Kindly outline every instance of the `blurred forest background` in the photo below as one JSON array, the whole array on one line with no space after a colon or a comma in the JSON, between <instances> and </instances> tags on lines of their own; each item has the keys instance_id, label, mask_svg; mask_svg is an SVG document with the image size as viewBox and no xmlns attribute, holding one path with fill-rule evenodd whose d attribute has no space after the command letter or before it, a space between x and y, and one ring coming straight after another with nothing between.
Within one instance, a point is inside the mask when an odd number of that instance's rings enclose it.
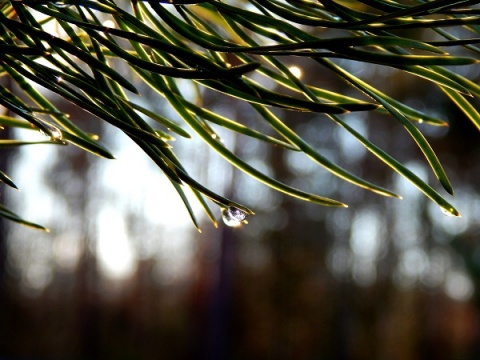
<instances>
[{"instance_id":1,"label":"blurred forest background","mask_svg":"<svg viewBox=\"0 0 480 360\"><path fill-rule=\"evenodd\" d=\"M257 212L242 228L214 227L205 219L198 234L177 194L159 170L124 134L50 95L61 110L81 120L82 129L100 134L101 140L116 156L116 160L99 159L73 146L61 147L50 145L2 150L1 163L23 191L2 188L1 196L16 213L52 229L47 234L1 220L0 261L0 359L340 359L480 359L480 266L479 223L480 135L476 129L434 85L388 68L337 60L358 77L365 79L398 100L449 121L450 127L421 126L451 178L456 194L453 204L461 211L462 218L448 217L404 179L387 169L346 133L320 115L274 110L277 115L321 152L353 172L404 195L403 201L380 197L339 180L298 154L226 133L223 140L244 159L287 184L339 199L348 199L349 209L321 207L280 195L231 168L208 147L195 140L177 140L178 153L190 173L216 191L244 203ZM427 166L401 125L386 116L356 113L343 116L351 125L426 179L431 176ZM248 125L256 123L256 115L247 104L205 91L203 102L210 108ZM352 96L345 85L307 62L297 61L306 82ZM165 116L176 117L155 93L140 99ZM480 81L480 67L476 65L459 71L475 82Z\"/></svg>"}]
</instances>

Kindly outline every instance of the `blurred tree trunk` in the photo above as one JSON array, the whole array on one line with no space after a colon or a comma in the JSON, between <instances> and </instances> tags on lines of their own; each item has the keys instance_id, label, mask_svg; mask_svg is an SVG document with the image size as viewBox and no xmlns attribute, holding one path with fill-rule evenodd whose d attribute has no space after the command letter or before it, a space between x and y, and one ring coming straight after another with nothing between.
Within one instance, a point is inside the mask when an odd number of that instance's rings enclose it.
<instances>
[{"instance_id":1,"label":"blurred tree trunk","mask_svg":"<svg viewBox=\"0 0 480 360\"><path fill-rule=\"evenodd\" d=\"M95 245L92 241L92 226L95 227L95 217L89 214L89 204L95 197L91 185L90 178L92 177L93 155L72 146L67 146L62 151L62 158L53 165L51 171L57 175L48 182L52 190L61 195L68 194L65 198L67 205L76 215L75 219L71 218L66 220L67 224L59 231L65 233L74 232L79 238L81 253L75 271L74 277L75 285L72 290L75 303L76 321L76 337L75 342L81 359L96 359L101 358L101 337L100 328L101 302L99 298L99 277L97 259L95 251ZM86 131L102 136L102 127L98 121L89 114L68 102L62 102L58 105L60 110L76 119L82 119L82 126Z\"/></svg>"}]
</instances>

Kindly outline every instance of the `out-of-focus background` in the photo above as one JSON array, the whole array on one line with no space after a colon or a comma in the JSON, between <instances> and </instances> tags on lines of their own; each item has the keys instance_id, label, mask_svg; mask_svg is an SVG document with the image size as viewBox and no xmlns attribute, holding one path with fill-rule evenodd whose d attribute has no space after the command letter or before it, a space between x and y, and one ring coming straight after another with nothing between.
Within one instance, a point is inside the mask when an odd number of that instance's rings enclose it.
<instances>
[{"instance_id":1,"label":"out-of-focus background","mask_svg":"<svg viewBox=\"0 0 480 360\"><path fill-rule=\"evenodd\" d=\"M226 145L250 163L286 183L349 203L349 209L325 208L288 198L271 190L235 170L199 141L179 139L173 146L192 175L212 189L245 204L257 212L242 228L214 227L198 211L203 232L197 233L174 189L156 167L125 135L58 99L59 108L69 114L85 130L100 134L101 141L118 159L102 160L74 147L42 146L2 150L1 168L11 175L21 192L2 187L0 197L22 216L52 229L47 234L1 220L0 255L0 358L5 359L347 359L474 359L480 357L480 266L479 223L480 137L477 131L432 84L385 68L338 62L400 101L449 121L449 128L420 125L445 166L457 193L452 202L462 214L461 219L446 216L417 190L366 152L355 140L323 116L274 110L283 120L326 156L361 176L402 194L403 200L383 198L335 178L302 155L218 130ZM381 115L354 113L343 116L346 121L442 191L411 138L393 118ZM202 102L211 109L261 130L269 129L248 105L206 91ZM329 76L325 69L295 62L312 84L354 96L361 96ZM152 93L137 100L157 112L176 118L159 96ZM470 67L465 75L477 82L480 78L479 67ZM21 138L29 134L1 134ZM188 95L188 83L181 84Z\"/></svg>"}]
</instances>

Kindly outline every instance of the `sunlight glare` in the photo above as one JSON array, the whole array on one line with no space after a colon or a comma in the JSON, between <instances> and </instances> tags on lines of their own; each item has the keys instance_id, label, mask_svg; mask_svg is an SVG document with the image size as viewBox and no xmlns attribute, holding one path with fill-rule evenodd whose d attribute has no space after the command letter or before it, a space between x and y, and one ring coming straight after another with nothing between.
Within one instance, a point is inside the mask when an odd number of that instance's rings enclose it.
<instances>
[{"instance_id":1,"label":"sunlight glare","mask_svg":"<svg viewBox=\"0 0 480 360\"><path fill-rule=\"evenodd\" d=\"M123 279L131 276L135 269L135 257L132 246L129 241L128 236L123 218L121 214L111 207L104 207L98 216L98 229L97 252L101 268L103 274L110 278Z\"/></svg>"},{"instance_id":2,"label":"sunlight glare","mask_svg":"<svg viewBox=\"0 0 480 360\"><path fill-rule=\"evenodd\" d=\"M300 67L296 66L291 66L290 65L289 70L295 77L301 79L303 75L303 71Z\"/></svg>"},{"instance_id":3,"label":"sunlight glare","mask_svg":"<svg viewBox=\"0 0 480 360\"><path fill-rule=\"evenodd\" d=\"M111 20L109 19L105 21L101 24L104 26L110 28L115 28L115 23Z\"/></svg>"}]
</instances>

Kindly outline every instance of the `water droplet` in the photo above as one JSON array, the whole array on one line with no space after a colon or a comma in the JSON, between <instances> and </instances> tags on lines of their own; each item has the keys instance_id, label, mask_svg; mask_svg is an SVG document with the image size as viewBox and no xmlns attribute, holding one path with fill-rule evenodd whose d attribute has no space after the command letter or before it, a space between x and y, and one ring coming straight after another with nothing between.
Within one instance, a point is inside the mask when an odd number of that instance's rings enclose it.
<instances>
[{"instance_id":1,"label":"water droplet","mask_svg":"<svg viewBox=\"0 0 480 360\"><path fill-rule=\"evenodd\" d=\"M44 135L48 137L53 141L60 141L63 139L63 135L61 130L50 123L44 122L41 123L49 130L50 134L47 133L41 129L40 128L40 132Z\"/></svg>"},{"instance_id":2,"label":"water droplet","mask_svg":"<svg viewBox=\"0 0 480 360\"><path fill-rule=\"evenodd\" d=\"M65 1L60 1L52 3L52 5L58 8L66 8L70 6L72 6L72 4L64 2Z\"/></svg>"},{"instance_id":3,"label":"water droplet","mask_svg":"<svg viewBox=\"0 0 480 360\"><path fill-rule=\"evenodd\" d=\"M247 216L247 214L243 211L235 207L229 207L222 210L222 219L224 223L228 226L233 227L237 227L244 223Z\"/></svg>"}]
</instances>

